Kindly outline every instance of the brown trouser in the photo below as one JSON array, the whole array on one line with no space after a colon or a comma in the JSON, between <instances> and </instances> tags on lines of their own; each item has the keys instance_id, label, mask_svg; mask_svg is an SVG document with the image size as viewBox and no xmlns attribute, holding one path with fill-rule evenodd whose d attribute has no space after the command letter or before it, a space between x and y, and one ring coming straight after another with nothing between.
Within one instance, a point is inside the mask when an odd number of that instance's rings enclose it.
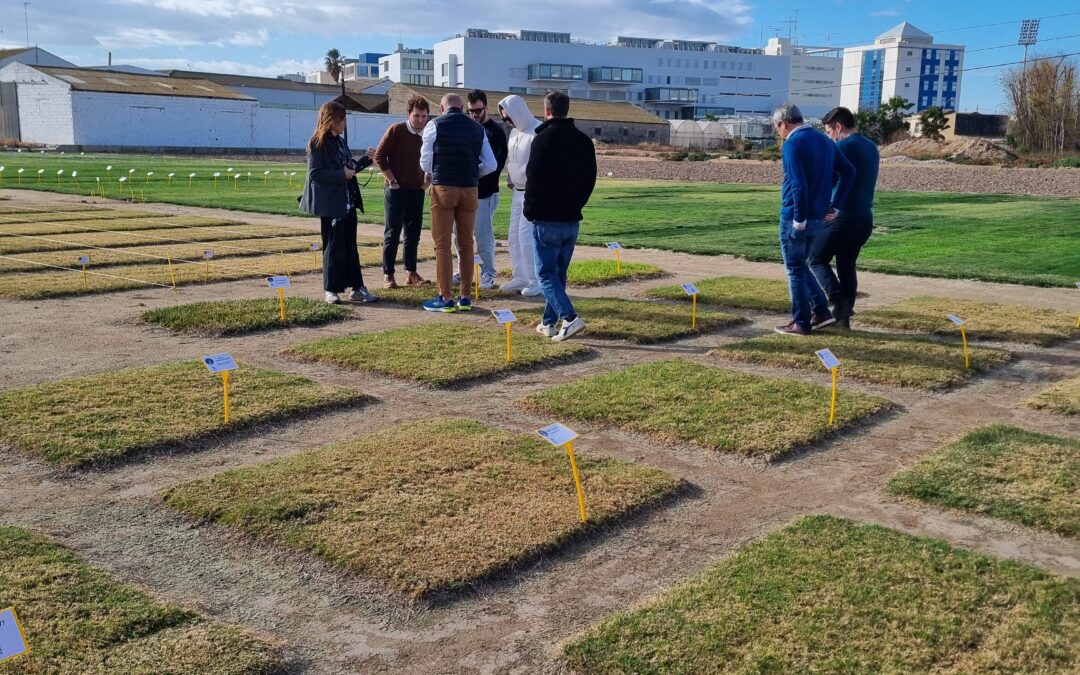
<instances>
[{"instance_id":1,"label":"brown trouser","mask_svg":"<svg viewBox=\"0 0 1080 675\"><path fill-rule=\"evenodd\" d=\"M478 204L477 188L434 185L431 189L430 199L432 236L435 246L437 287L443 299L453 299L452 284L453 264L451 241L455 226L458 244L460 248L459 270L462 296L469 297L473 278L474 240L474 227Z\"/></svg>"}]
</instances>

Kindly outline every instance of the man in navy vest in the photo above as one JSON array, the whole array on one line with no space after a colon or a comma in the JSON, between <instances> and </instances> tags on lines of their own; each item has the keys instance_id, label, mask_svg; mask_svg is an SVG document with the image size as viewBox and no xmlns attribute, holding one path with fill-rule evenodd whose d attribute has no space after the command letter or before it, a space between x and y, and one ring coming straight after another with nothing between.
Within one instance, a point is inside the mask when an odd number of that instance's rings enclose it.
<instances>
[{"instance_id":1,"label":"man in navy vest","mask_svg":"<svg viewBox=\"0 0 1080 675\"><path fill-rule=\"evenodd\" d=\"M437 296L423 304L426 311L441 312L465 311L473 309L469 292L472 283L474 250L474 228L478 204L478 179L496 170L497 164L483 127L464 114L460 95L448 92L440 102L441 115L428 123L423 131L420 164L431 184L430 197L432 235L436 254ZM460 296L455 303L452 290L452 238L455 226L457 240L460 247Z\"/></svg>"}]
</instances>

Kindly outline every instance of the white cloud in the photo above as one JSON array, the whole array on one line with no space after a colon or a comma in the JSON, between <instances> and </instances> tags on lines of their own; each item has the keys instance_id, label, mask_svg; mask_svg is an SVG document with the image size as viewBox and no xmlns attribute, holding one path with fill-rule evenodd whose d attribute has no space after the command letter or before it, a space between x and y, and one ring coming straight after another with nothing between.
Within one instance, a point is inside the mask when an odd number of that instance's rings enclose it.
<instances>
[{"instance_id":1,"label":"white cloud","mask_svg":"<svg viewBox=\"0 0 1080 675\"><path fill-rule=\"evenodd\" d=\"M900 12L894 9L890 9L885 9L879 10L871 13L871 16L880 17L895 17L900 15Z\"/></svg>"}]
</instances>

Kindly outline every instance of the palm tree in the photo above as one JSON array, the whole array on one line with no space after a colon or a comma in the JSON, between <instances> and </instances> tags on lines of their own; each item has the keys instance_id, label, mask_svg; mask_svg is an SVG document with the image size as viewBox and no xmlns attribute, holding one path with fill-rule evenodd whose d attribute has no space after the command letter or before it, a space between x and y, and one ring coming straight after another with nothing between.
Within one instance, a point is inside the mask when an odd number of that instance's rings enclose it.
<instances>
[{"instance_id":1,"label":"palm tree","mask_svg":"<svg viewBox=\"0 0 1080 675\"><path fill-rule=\"evenodd\" d=\"M327 51L324 61L326 71L329 73L335 82L340 82L344 65L342 55L338 49L334 48Z\"/></svg>"}]
</instances>

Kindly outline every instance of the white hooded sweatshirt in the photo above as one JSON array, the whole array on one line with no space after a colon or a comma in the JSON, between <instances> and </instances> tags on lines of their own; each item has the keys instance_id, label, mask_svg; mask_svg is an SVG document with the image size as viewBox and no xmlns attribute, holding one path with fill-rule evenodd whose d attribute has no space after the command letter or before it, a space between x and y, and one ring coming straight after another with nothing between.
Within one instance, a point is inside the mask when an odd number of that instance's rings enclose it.
<instances>
[{"instance_id":1,"label":"white hooded sweatshirt","mask_svg":"<svg viewBox=\"0 0 1080 675\"><path fill-rule=\"evenodd\" d=\"M531 144L540 121L533 116L524 100L519 95L509 95L500 101L498 105L513 122L513 127L508 140L508 157L505 165L508 177L515 189L522 190L526 187L526 169L530 155Z\"/></svg>"}]
</instances>

